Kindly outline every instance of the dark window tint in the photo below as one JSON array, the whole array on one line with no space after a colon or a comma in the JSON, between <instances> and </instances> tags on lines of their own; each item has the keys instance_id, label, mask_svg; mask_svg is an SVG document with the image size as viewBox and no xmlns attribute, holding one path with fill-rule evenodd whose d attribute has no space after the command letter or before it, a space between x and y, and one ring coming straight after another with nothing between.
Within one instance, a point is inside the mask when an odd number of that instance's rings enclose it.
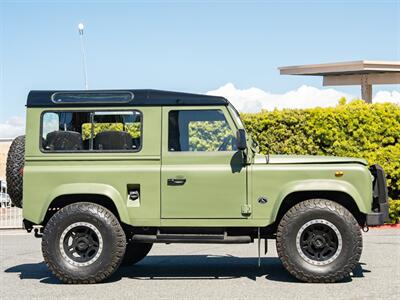
<instances>
[{"instance_id":1,"label":"dark window tint","mask_svg":"<svg viewBox=\"0 0 400 300\"><path fill-rule=\"evenodd\" d=\"M168 147L169 151L236 151L236 139L232 129L229 125L222 111L218 110L183 110L181 111L175 110L169 112Z\"/></svg>"},{"instance_id":2,"label":"dark window tint","mask_svg":"<svg viewBox=\"0 0 400 300\"><path fill-rule=\"evenodd\" d=\"M42 148L47 151L126 151L139 151L141 144L141 113L134 111L132 112L47 112L43 115L42 122Z\"/></svg>"}]
</instances>

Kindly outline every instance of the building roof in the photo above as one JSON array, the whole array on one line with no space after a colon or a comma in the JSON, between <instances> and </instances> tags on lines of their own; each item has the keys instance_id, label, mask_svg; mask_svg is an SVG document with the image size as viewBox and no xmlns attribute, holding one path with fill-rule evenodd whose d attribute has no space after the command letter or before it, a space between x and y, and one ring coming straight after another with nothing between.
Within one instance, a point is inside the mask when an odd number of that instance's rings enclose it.
<instances>
[{"instance_id":1,"label":"building roof","mask_svg":"<svg viewBox=\"0 0 400 300\"><path fill-rule=\"evenodd\" d=\"M279 70L281 75L317 75L321 76L330 75L337 75L364 74L371 74L391 72L396 73L400 73L400 61L375 61L359 60L361 61L339 62L335 63L317 64L306 65L290 66L280 67Z\"/></svg>"},{"instance_id":2,"label":"building roof","mask_svg":"<svg viewBox=\"0 0 400 300\"><path fill-rule=\"evenodd\" d=\"M28 96L27 103L27 107L73 107L106 106L169 106L194 105L229 105L228 100L222 97L206 95L167 91L147 89L142 89L132 90L79 90L59 91L55 90L49 91L31 91Z\"/></svg>"}]
</instances>

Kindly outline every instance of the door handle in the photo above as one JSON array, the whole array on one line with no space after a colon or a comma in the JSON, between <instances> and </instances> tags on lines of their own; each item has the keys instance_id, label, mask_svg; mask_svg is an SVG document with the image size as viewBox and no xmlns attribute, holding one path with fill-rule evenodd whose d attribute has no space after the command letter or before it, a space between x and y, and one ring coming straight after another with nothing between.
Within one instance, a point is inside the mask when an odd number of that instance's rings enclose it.
<instances>
[{"instance_id":1,"label":"door handle","mask_svg":"<svg viewBox=\"0 0 400 300\"><path fill-rule=\"evenodd\" d=\"M184 178L170 178L167 180L167 184L173 186L184 185L186 181L186 179Z\"/></svg>"}]
</instances>

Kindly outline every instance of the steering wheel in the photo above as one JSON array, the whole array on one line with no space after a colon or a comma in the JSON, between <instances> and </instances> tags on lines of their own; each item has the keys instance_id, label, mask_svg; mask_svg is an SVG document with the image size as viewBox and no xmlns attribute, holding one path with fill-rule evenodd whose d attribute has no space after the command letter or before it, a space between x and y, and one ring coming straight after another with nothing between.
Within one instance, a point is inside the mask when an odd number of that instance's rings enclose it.
<instances>
[{"instance_id":1,"label":"steering wheel","mask_svg":"<svg viewBox=\"0 0 400 300\"><path fill-rule=\"evenodd\" d=\"M228 147L229 143L232 143L233 141L233 136L232 135L228 136L223 139L222 144L218 147L218 151L226 151L227 149L227 145Z\"/></svg>"}]
</instances>

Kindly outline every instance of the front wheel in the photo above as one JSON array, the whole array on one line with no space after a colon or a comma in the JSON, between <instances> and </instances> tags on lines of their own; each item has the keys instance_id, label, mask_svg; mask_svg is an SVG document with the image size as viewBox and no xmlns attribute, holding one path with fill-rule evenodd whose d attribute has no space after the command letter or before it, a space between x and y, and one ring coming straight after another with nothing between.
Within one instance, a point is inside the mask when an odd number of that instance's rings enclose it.
<instances>
[{"instance_id":1,"label":"front wheel","mask_svg":"<svg viewBox=\"0 0 400 300\"><path fill-rule=\"evenodd\" d=\"M353 216L346 208L335 202L323 199L312 199L301 202L290 209L283 217L278 227L276 244L279 257L287 271L301 281L310 282L334 282L339 281L349 276L358 263L362 250L362 238L360 228L357 222Z\"/></svg>"},{"instance_id":2,"label":"front wheel","mask_svg":"<svg viewBox=\"0 0 400 300\"><path fill-rule=\"evenodd\" d=\"M66 283L94 283L102 281L111 276L120 264L124 255L126 244L126 239L125 234L116 217L107 209L100 205L84 202L69 205L59 210L55 215L51 217L44 230L42 242L42 251L44 259L47 265L57 278Z\"/></svg>"}]
</instances>

